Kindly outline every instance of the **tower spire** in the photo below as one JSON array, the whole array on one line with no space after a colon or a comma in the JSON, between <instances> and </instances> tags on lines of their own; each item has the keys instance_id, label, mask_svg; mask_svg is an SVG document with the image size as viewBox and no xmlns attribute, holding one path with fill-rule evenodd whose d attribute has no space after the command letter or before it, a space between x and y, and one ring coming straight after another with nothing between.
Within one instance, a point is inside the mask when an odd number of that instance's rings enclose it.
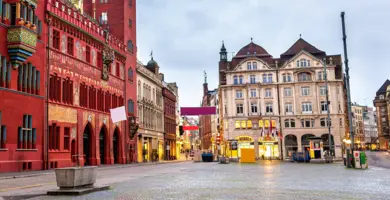
<instances>
[{"instance_id":1,"label":"tower spire","mask_svg":"<svg viewBox=\"0 0 390 200\"><path fill-rule=\"evenodd\" d=\"M207 74L205 70L203 71L204 73L204 82L206 85L207 81Z\"/></svg>"}]
</instances>

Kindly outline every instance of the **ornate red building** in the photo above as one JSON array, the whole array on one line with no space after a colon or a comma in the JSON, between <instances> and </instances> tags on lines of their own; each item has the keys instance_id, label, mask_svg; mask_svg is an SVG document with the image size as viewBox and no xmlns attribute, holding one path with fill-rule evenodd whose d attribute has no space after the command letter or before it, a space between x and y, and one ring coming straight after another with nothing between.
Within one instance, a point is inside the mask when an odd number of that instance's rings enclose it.
<instances>
[{"instance_id":1,"label":"ornate red building","mask_svg":"<svg viewBox=\"0 0 390 200\"><path fill-rule=\"evenodd\" d=\"M212 144L211 137L212 139L211 122L211 116L209 115L201 115L203 116L199 116L199 125L200 123L199 132L199 136L201 140L201 148L204 150L211 150ZM210 103L210 99L211 97L210 92L212 92L208 90L208 84L206 78L206 73L205 76L205 81L203 85L203 95L202 100L201 107L207 107L211 106Z\"/></svg>"},{"instance_id":2,"label":"ornate red building","mask_svg":"<svg viewBox=\"0 0 390 200\"><path fill-rule=\"evenodd\" d=\"M136 160L136 140L133 136L137 130L136 121L136 83L134 85L136 61L135 0L127 0L111 2L106 1L86 1L84 6L81 1L55 0L40 1L32 0L0 0L0 47L0 154L0 172L44 169L79 165L94 165L120 163L128 163ZM112 124L109 109L121 106L126 104L128 120ZM131 26L123 26L117 19L132 19ZM120 2L129 6L116 6Z\"/></svg>"},{"instance_id":3,"label":"ornate red building","mask_svg":"<svg viewBox=\"0 0 390 200\"><path fill-rule=\"evenodd\" d=\"M165 132L164 132L165 154L165 160L172 160L176 159L176 124L176 97L169 87L171 86L165 84L164 89L163 87L164 109L164 128Z\"/></svg>"},{"instance_id":4,"label":"ornate red building","mask_svg":"<svg viewBox=\"0 0 390 200\"><path fill-rule=\"evenodd\" d=\"M31 0L0 0L0 172L18 171L27 170L37 170L42 169L44 161L43 155L44 109L45 96L44 83L44 78L46 62L45 45L46 37L45 39L46 32L42 27L42 22L44 18L44 6L43 1Z\"/></svg>"}]
</instances>

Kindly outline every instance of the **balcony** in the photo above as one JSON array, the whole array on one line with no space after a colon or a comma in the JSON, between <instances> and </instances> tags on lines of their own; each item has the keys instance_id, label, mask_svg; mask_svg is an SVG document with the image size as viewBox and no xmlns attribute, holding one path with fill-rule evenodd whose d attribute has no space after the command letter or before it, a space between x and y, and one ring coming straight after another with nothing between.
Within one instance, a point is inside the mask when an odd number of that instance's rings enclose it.
<instances>
[{"instance_id":1,"label":"balcony","mask_svg":"<svg viewBox=\"0 0 390 200\"><path fill-rule=\"evenodd\" d=\"M11 61L13 64L14 68L16 68L20 65L26 61L26 59L34 54L36 49L37 36L36 32L24 26L12 26L8 28L7 39L7 46Z\"/></svg>"}]
</instances>

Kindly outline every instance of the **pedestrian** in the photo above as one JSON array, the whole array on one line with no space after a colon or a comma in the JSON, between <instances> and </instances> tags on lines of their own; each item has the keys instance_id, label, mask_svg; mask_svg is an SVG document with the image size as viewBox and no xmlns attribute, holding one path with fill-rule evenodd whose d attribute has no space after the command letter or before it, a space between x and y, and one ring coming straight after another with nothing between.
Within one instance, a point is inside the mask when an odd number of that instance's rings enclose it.
<instances>
[{"instance_id":1,"label":"pedestrian","mask_svg":"<svg viewBox=\"0 0 390 200\"><path fill-rule=\"evenodd\" d=\"M188 160L188 152L187 150L185 154L186 160Z\"/></svg>"}]
</instances>

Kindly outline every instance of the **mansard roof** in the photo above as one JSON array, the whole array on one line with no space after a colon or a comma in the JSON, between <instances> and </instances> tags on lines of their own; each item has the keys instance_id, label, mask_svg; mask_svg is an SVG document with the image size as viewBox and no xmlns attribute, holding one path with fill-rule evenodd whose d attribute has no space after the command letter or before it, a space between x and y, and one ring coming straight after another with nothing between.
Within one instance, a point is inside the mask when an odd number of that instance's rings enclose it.
<instances>
[{"instance_id":1,"label":"mansard roof","mask_svg":"<svg viewBox=\"0 0 390 200\"><path fill-rule=\"evenodd\" d=\"M281 54L281 57L291 57L295 55L303 50L315 56L320 55L325 55L325 52L321 50L318 49L303 39L301 38L297 40L285 53Z\"/></svg>"}]
</instances>

